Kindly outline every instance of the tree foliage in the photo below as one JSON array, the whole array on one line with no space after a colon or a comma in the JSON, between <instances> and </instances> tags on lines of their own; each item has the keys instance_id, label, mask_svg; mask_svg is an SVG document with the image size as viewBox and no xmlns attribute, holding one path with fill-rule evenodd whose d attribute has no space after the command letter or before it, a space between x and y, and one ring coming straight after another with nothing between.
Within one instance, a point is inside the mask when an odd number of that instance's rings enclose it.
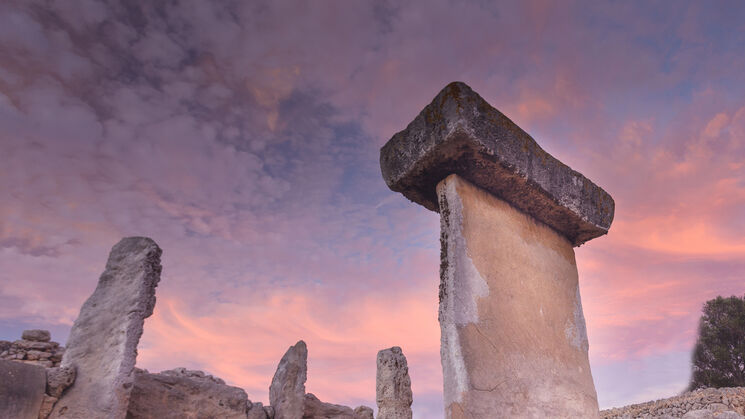
<instances>
[{"instance_id":1,"label":"tree foliage","mask_svg":"<svg viewBox=\"0 0 745 419\"><path fill-rule=\"evenodd\" d=\"M735 296L726 298L720 296L715 299L707 301L704 306L699 326L699 336L693 354L693 370L692 379L689 390L705 387L728 387L745 386L745 295L742 299Z\"/></svg>"}]
</instances>

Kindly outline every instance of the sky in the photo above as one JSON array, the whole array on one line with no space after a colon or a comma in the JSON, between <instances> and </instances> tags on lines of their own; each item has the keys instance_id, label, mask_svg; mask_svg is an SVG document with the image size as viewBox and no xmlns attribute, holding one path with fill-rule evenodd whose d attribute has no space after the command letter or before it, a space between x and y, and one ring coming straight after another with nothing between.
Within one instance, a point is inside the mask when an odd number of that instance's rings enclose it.
<instances>
[{"instance_id":1,"label":"sky","mask_svg":"<svg viewBox=\"0 0 745 419\"><path fill-rule=\"evenodd\" d=\"M153 238L163 250L163 269L154 315L146 320L136 364L154 372L179 366L204 370L246 390L251 401L268 402L268 386L280 357L296 340L306 340L309 350L308 391L332 403L375 406L375 358L378 350L399 345L407 357L412 382L415 418L442 418L442 378L437 317L439 216L388 190L379 172L379 147L407 125L449 81L462 80L531 135L547 151L609 192L617 205L610 233L575 249L590 346L590 360L601 409L670 396L685 390L690 374L690 356L703 303L714 296L745 295L745 3L665 1L507 2L433 0L405 2L293 1L6 1L0 6L0 339L15 340L25 328L50 329L54 340L64 343L81 305L95 287L111 247L122 237L142 235Z\"/></svg>"}]
</instances>

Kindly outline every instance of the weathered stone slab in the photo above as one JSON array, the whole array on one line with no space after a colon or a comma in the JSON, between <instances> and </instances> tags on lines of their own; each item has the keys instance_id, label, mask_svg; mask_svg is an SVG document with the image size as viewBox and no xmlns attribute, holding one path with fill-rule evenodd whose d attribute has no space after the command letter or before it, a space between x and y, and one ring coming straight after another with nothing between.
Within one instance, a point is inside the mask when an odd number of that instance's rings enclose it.
<instances>
[{"instance_id":1,"label":"weathered stone slab","mask_svg":"<svg viewBox=\"0 0 745 419\"><path fill-rule=\"evenodd\" d=\"M563 236L502 200L452 174L438 185L442 247L439 322L441 326L441 353L444 381L444 399L447 418L593 418L598 416L598 406L588 358L588 343L579 292L578 276L572 243Z\"/></svg>"},{"instance_id":2,"label":"weathered stone slab","mask_svg":"<svg viewBox=\"0 0 745 419\"><path fill-rule=\"evenodd\" d=\"M133 371L137 353L137 345L142 334L144 319L152 314L155 303L155 289L160 279L161 267L160 260L161 250L152 239L141 237L124 238L112 248L105 270L101 276L94 292L83 305L71 331L61 365L75 367L77 374L76 382L62 396L53 409L51 418L125 418L134 379Z\"/></svg>"},{"instance_id":3,"label":"weathered stone slab","mask_svg":"<svg viewBox=\"0 0 745 419\"><path fill-rule=\"evenodd\" d=\"M235 419L247 419L248 398L245 391L239 388L226 385L223 381L204 374L196 374L192 371L181 369L152 374L142 370L135 370L134 386L129 399L128 418L188 419L214 418Z\"/></svg>"},{"instance_id":4,"label":"weathered stone slab","mask_svg":"<svg viewBox=\"0 0 745 419\"><path fill-rule=\"evenodd\" d=\"M304 413L305 393L305 384L307 377L307 347L304 341L301 340L289 348L281 359L270 386L270 404L273 408L275 413L274 419L293 419L302 418Z\"/></svg>"},{"instance_id":5,"label":"weathered stone slab","mask_svg":"<svg viewBox=\"0 0 745 419\"><path fill-rule=\"evenodd\" d=\"M609 194L579 173L559 161L543 150L529 135L463 83L455 82L445 87L404 130L394 135L381 149L380 160L383 177L390 188L433 211L438 211L436 185L449 174L456 174L508 202L564 235L576 246L607 233L614 216L614 202Z\"/></svg>"},{"instance_id":6,"label":"weathered stone slab","mask_svg":"<svg viewBox=\"0 0 745 419\"><path fill-rule=\"evenodd\" d=\"M37 419L45 395L46 379L46 373L44 368L13 361L0 360L0 418L29 419Z\"/></svg>"},{"instance_id":7,"label":"weathered stone slab","mask_svg":"<svg viewBox=\"0 0 745 419\"><path fill-rule=\"evenodd\" d=\"M26 330L22 332L22 339L28 341L49 342L51 339L51 333L47 330L34 329L32 330Z\"/></svg>"},{"instance_id":8,"label":"weathered stone slab","mask_svg":"<svg viewBox=\"0 0 745 419\"><path fill-rule=\"evenodd\" d=\"M376 388L376 397L378 409L377 419L412 419L411 407L413 399L407 361L400 347L393 347L378 352L377 359Z\"/></svg>"}]
</instances>

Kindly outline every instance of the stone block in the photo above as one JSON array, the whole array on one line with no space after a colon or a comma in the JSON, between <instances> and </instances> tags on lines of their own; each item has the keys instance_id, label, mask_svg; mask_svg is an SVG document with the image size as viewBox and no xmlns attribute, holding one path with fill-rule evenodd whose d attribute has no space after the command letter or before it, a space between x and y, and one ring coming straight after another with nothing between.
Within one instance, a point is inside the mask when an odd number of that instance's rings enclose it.
<instances>
[{"instance_id":1,"label":"stone block","mask_svg":"<svg viewBox=\"0 0 745 419\"><path fill-rule=\"evenodd\" d=\"M383 177L390 189L401 193L411 200L433 211L439 211L435 186L449 174L456 174L548 225L565 236L575 246L607 233L614 216L614 201L607 192L546 152L524 131L463 83L455 82L445 87L404 130L394 135L381 149L380 161Z\"/></svg>"},{"instance_id":2,"label":"stone block","mask_svg":"<svg viewBox=\"0 0 745 419\"><path fill-rule=\"evenodd\" d=\"M25 419L37 419L44 400L46 383L46 374L44 368L13 361L0 360L0 418Z\"/></svg>"},{"instance_id":3,"label":"stone block","mask_svg":"<svg viewBox=\"0 0 745 419\"><path fill-rule=\"evenodd\" d=\"M127 418L190 419L211 418L234 419L247 419L248 398L245 391L239 388L226 385L222 380L217 380L210 376L185 373L181 375L172 372L153 374L140 370L135 370L134 386L130 395Z\"/></svg>"}]
</instances>

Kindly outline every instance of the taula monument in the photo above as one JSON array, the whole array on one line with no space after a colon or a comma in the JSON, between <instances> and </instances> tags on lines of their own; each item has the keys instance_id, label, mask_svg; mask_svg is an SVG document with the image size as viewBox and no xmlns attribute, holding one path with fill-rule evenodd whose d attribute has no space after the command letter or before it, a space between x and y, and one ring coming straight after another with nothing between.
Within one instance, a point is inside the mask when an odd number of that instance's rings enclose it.
<instances>
[{"instance_id":1,"label":"taula monument","mask_svg":"<svg viewBox=\"0 0 745 419\"><path fill-rule=\"evenodd\" d=\"M594 418L599 416L597 399L588 359L588 345L573 247L607 233L613 219L615 203L608 193L580 174L542 150L531 137L462 82L454 82L445 87L404 130L394 135L381 149L380 160L383 177L390 188L426 208L441 213L441 247L439 320L441 327L441 360L443 369L445 414L446 418Z\"/></svg>"}]
</instances>

